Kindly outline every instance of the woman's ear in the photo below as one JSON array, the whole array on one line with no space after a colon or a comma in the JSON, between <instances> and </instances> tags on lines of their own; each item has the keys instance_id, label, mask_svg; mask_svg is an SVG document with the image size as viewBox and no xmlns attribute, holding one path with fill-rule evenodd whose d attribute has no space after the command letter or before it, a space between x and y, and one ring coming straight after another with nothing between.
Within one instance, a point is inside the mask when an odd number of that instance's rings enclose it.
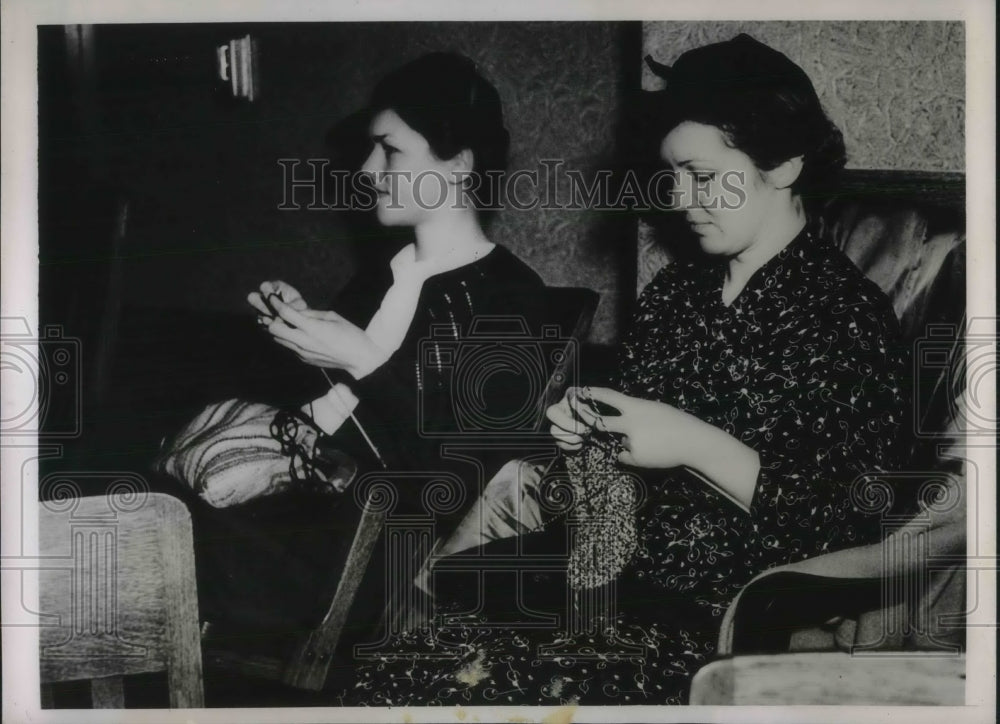
<instances>
[{"instance_id":1,"label":"woman's ear","mask_svg":"<svg viewBox=\"0 0 1000 724\"><path fill-rule=\"evenodd\" d=\"M461 151L448 161L450 165L454 175L453 183L464 184L464 180L472 174L474 166L474 158L472 150L467 148Z\"/></svg>"},{"instance_id":2,"label":"woman's ear","mask_svg":"<svg viewBox=\"0 0 1000 724\"><path fill-rule=\"evenodd\" d=\"M778 189L784 189L790 187L799 177L802 171L803 165L803 156L795 156L783 162L769 171L765 172L766 178Z\"/></svg>"}]
</instances>

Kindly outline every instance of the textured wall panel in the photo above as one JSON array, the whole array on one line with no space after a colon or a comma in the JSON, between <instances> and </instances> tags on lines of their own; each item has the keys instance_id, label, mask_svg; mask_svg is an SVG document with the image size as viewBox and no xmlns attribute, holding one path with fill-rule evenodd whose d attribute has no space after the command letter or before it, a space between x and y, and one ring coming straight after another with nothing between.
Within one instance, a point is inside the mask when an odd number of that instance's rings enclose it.
<instances>
[{"instance_id":1,"label":"textured wall panel","mask_svg":"<svg viewBox=\"0 0 1000 724\"><path fill-rule=\"evenodd\" d=\"M743 31L784 53L808 73L826 110L844 134L849 168L943 171L964 171L965 67L964 24L957 22L819 22L781 22L643 22L643 55L649 53L660 62L670 64L685 50L731 38ZM670 255L655 243L648 227L639 232L638 288L642 288ZM662 81L643 67L643 88L654 89Z\"/></svg>"},{"instance_id":2,"label":"textured wall panel","mask_svg":"<svg viewBox=\"0 0 1000 724\"><path fill-rule=\"evenodd\" d=\"M510 171L538 169L541 159L563 159L566 168L579 169L587 175L600 168L609 168L614 160L616 125L625 96L620 83L626 63L632 67L633 58L623 58L625 25L613 23L447 23L422 25L401 36L400 55L405 57L440 48L454 48L474 58L500 91L511 136ZM590 336L593 341L610 342L616 334L619 311L619 276L623 267L622 248L635 233L631 219L567 209L536 209L519 211L508 208L501 213L490 234L497 241L505 244L540 273L548 284L563 286L587 286L603 295ZM567 181L563 175L557 181L557 198L566 198Z\"/></svg>"},{"instance_id":3,"label":"textured wall panel","mask_svg":"<svg viewBox=\"0 0 1000 724\"><path fill-rule=\"evenodd\" d=\"M963 24L956 22L858 22L652 22L643 24L644 51L667 65L688 49L731 38L743 31L780 51L802 67L812 79L824 108L844 133L851 168L964 171L964 138L965 60ZM644 70L644 84L650 89L659 80Z\"/></svg>"}]
</instances>

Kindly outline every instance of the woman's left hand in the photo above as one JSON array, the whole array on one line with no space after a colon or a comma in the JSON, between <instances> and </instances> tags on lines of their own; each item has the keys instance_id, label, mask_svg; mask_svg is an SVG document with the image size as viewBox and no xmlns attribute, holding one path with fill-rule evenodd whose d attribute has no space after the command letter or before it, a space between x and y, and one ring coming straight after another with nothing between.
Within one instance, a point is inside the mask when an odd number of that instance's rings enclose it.
<instances>
[{"instance_id":1,"label":"woman's left hand","mask_svg":"<svg viewBox=\"0 0 1000 724\"><path fill-rule=\"evenodd\" d=\"M318 367L344 369L356 378L363 377L384 362L388 357L363 330L333 311L298 310L274 298L272 303L277 313L276 317L267 325L267 329L277 343L291 350L305 363Z\"/></svg>"},{"instance_id":2,"label":"woman's left hand","mask_svg":"<svg viewBox=\"0 0 1000 724\"><path fill-rule=\"evenodd\" d=\"M607 388L587 388L590 398L617 409L621 415L598 414L582 400L575 401L574 408L585 423L596 429L622 435L624 448L618 459L621 463L641 468L664 469L682 466L695 470L747 511L751 507L760 465L758 453L722 430L690 414L664 403L631 397Z\"/></svg>"},{"instance_id":3,"label":"woman's left hand","mask_svg":"<svg viewBox=\"0 0 1000 724\"><path fill-rule=\"evenodd\" d=\"M620 434L625 448L618 459L624 464L644 468L663 469L696 463L699 450L703 449L708 425L694 416L664 403L631 397L610 388L587 388L588 397L617 409L621 415L598 414L585 403L585 398L574 401L574 408L582 420L595 429Z\"/></svg>"}]
</instances>

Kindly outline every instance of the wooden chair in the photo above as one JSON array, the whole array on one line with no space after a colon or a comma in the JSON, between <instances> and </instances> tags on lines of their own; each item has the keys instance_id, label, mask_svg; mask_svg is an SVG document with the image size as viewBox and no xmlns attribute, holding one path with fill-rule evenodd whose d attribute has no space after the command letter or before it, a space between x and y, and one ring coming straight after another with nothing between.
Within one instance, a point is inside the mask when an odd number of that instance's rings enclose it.
<instances>
[{"instance_id":1,"label":"wooden chair","mask_svg":"<svg viewBox=\"0 0 1000 724\"><path fill-rule=\"evenodd\" d=\"M297 643L291 656L284 661L272 656L250 654L215 648L206 642L205 666L255 677L277 680L296 688L317 691L323 688L349 613L376 546L383 535L391 510L379 482L383 476L375 474L354 482L355 500L362 508L360 520L353 539L332 600L320 624ZM549 288L546 293L548 317L558 322L560 337L567 341L560 354L550 360L549 378L537 404L534 429L536 433L544 427L546 407L557 401L565 388L572 380L579 363L578 352L588 331L600 297L592 290L579 288ZM410 580L399 582L389 594L390 601L377 604L386 608L382 623L388 625L408 614L407 603L395 599L410 587ZM409 553L415 575L433 548L429 543L423 550ZM375 483L364 491L366 482Z\"/></svg>"},{"instance_id":2,"label":"wooden chair","mask_svg":"<svg viewBox=\"0 0 1000 724\"><path fill-rule=\"evenodd\" d=\"M166 494L146 493L141 486L129 484L129 489L104 496L59 498L41 502L39 527L40 555L47 563L39 575L40 606L44 622L40 630L40 659L43 706L53 706L52 685L59 682L90 679L93 708L124 708L123 676L166 670L171 708L198 708L204 706L202 668L191 522L188 510L182 502Z\"/></svg>"},{"instance_id":3,"label":"wooden chair","mask_svg":"<svg viewBox=\"0 0 1000 724\"><path fill-rule=\"evenodd\" d=\"M379 477L367 475L351 484L365 489L361 495L355 497L362 505L361 515L331 602L321 622L296 643L292 653L285 661L271 654L259 654L230 650L207 642L204 654L205 667L252 677L279 681L296 688L317 691L323 689L334 652L339 642L349 613L373 552L385 525L387 510L381 488L367 488L365 478Z\"/></svg>"}]
</instances>

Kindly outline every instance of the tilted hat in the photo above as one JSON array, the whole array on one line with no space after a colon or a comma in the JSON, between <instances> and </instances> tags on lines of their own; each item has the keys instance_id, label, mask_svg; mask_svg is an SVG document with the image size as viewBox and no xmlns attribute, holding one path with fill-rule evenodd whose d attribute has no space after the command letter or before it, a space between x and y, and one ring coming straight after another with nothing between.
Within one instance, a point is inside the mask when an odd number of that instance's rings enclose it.
<instances>
[{"instance_id":1,"label":"tilted hat","mask_svg":"<svg viewBox=\"0 0 1000 724\"><path fill-rule=\"evenodd\" d=\"M652 71L667 82L666 93L680 101L688 96L705 96L719 94L751 94L780 90L790 91L815 97L815 90L809 78L801 68L782 53L742 32L733 39L696 48L683 53L672 66L660 64L650 56L646 56L646 61Z\"/></svg>"}]
</instances>

